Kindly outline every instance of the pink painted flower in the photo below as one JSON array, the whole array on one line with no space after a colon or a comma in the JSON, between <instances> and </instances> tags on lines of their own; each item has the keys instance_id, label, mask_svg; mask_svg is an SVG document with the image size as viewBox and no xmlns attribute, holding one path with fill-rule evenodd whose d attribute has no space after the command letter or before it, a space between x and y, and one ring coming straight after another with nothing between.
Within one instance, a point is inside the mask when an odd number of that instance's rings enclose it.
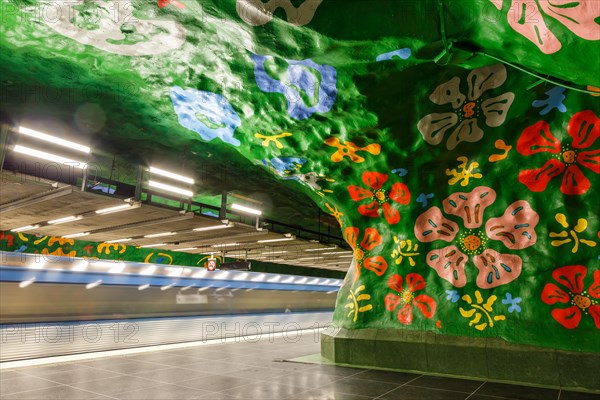
<instances>
[{"instance_id":1,"label":"pink painted flower","mask_svg":"<svg viewBox=\"0 0 600 400\"><path fill-rule=\"evenodd\" d=\"M588 40L600 40L600 25L595 21L600 15L600 2L596 0L581 0L577 1L571 0L512 0L507 17L510 26L516 31L532 42L545 54L552 54L561 49L562 45L560 41L546 25L545 18L552 17L551 23L558 21L580 38ZM489 0L496 6L498 10L502 10L503 0ZM570 43L572 39L566 37L566 42Z\"/></svg>"},{"instance_id":2,"label":"pink painted flower","mask_svg":"<svg viewBox=\"0 0 600 400\"><path fill-rule=\"evenodd\" d=\"M497 218L490 218L482 230L484 210L496 200L496 192L488 187L481 186L468 193L458 192L451 195L443 201L444 212L462 218L464 229L460 230L458 224L444 217L439 207L432 207L417 218L414 228L415 236L422 242L433 242L439 240L451 243L449 246L429 251L426 257L427 264L437 272L440 277L446 280L456 287L464 287L468 281L465 267L470 257L479 271L476 282L479 287L485 289L493 288L513 281L521 274L522 260L518 255L500 253L486 247L488 239L500 241L510 250L520 250L534 245L537 240L535 228L540 218L527 201L519 200L508 206L504 214Z\"/></svg>"},{"instance_id":3,"label":"pink painted flower","mask_svg":"<svg viewBox=\"0 0 600 400\"><path fill-rule=\"evenodd\" d=\"M436 309L436 302L429 296L425 294L416 294L414 293L424 289L426 285L424 278L420 275L415 273L406 274L406 288L403 290L403 280L402 276L395 274L390 277L388 281L388 286L396 292L396 294L392 293L387 294L384 300L387 311L394 311L401 305L398 315L398 320L403 324L408 325L412 323L413 317L413 307L416 306L424 316L429 319L433 317Z\"/></svg>"},{"instance_id":4,"label":"pink painted flower","mask_svg":"<svg viewBox=\"0 0 600 400\"><path fill-rule=\"evenodd\" d=\"M538 192L544 191L551 179L564 173L560 190L565 195L580 195L586 193L592 185L580 167L586 168L597 174L600 174L600 148L591 149L600 135L600 120L590 109L576 113L572 116L567 127L567 131L572 140L570 144L561 145L560 141L552 135L548 123L540 121L524 129L517 143L517 151L524 156L530 156L537 153L549 153L555 157L547 161L541 168L521 171L518 177L519 181L528 187L531 191Z\"/></svg>"},{"instance_id":5,"label":"pink painted flower","mask_svg":"<svg viewBox=\"0 0 600 400\"><path fill-rule=\"evenodd\" d=\"M556 281L563 285L566 290L552 283L547 283L544 288L541 296L544 303L549 304L564 303L572 305L567 308L554 308L551 312L552 317L565 328L570 329L575 329L579 324L583 314L591 316L597 328L600 329L600 306L597 299L600 298L600 270L596 270L593 275L593 282L587 291L584 290L584 279L587 273L587 267L580 265L573 265L558 268L553 271L552 276Z\"/></svg>"}]
</instances>

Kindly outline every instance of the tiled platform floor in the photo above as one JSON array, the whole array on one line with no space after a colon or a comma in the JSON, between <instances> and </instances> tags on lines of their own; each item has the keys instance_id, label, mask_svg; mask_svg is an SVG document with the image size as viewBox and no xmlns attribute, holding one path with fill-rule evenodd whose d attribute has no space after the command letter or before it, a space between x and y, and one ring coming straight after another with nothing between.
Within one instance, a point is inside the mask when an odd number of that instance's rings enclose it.
<instances>
[{"instance_id":1,"label":"tiled platform floor","mask_svg":"<svg viewBox=\"0 0 600 400\"><path fill-rule=\"evenodd\" d=\"M5 399L251 399L338 399L359 400L376 399L403 400L407 399L430 400L454 399L485 400L512 399L557 400L600 399L600 395L594 395L547 389L402 373L287 362L281 360L319 353L319 346L314 333L306 333L296 342L279 338L257 342L221 343L174 350L161 351L8 370L0 370L0 398Z\"/></svg>"}]
</instances>

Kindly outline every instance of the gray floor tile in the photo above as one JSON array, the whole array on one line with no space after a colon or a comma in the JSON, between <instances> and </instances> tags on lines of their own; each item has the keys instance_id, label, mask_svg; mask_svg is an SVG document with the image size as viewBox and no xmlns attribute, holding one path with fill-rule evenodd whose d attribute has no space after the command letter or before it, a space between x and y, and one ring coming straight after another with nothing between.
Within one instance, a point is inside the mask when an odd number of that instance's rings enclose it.
<instances>
[{"instance_id":1,"label":"gray floor tile","mask_svg":"<svg viewBox=\"0 0 600 400\"><path fill-rule=\"evenodd\" d=\"M149 387L127 392L113 395L119 399L124 399L131 400L135 399L148 400L164 400L171 399L175 400L194 399L199 399L211 393L208 392L181 386L164 384L166 385L162 385L153 387Z\"/></svg>"},{"instance_id":2,"label":"gray floor tile","mask_svg":"<svg viewBox=\"0 0 600 400\"><path fill-rule=\"evenodd\" d=\"M248 366L244 366L242 369L236 370L232 373L235 373L235 376L249 379L260 380L268 380L273 377L282 375L287 372L280 370L271 368L267 368Z\"/></svg>"},{"instance_id":3,"label":"gray floor tile","mask_svg":"<svg viewBox=\"0 0 600 400\"><path fill-rule=\"evenodd\" d=\"M10 379L24 376L24 374L23 373L19 371L9 370L8 371L0 370L0 380Z\"/></svg>"},{"instance_id":4,"label":"gray floor tile","mask_svg":"<svg viewBox=\"0 0 600 400\"><path fill-rule=\"evenodd\" d=\"M4 397L5 396L13 393L32 390L42 389L51 387L58 386L58 384L44 379L34 377L26 376L18 377L10 379L2 380L0 386L0 396Z\"/></svg>"},{"instance_id":5,"label":"gray floor tile","mask_svg":"<svg viewBox=\"0 0 600 400\"><path fill-rule=\"evenodd\" d=\"M566 391L563 390L560 394L560 400L600 400L600 394L584 393L580 392Z\"/></svg>"},{"instance_id":6,"label":"gray floor tile","mask_svg":"<svg viewBox=\"0 0 600 400\"><path fill-rule=\"evenodd\" d=\"M345 377L353 376L360 373L364 371L364 369L346 367L342 367L333 365L315 365L315 368L311 369L313 371L319 371L325 374L338 376Z\"/></svg>"},{"instance_id":7,"label":"gray floor tile","mask_svg":"<svg viewBox=\"0 0 600 400\"><path fill-rule=\"evenodd\" d=\"M140 371L130 374L132 375L155 381L157 382L172 383L193 379L198 377L198 372L188 369L171 367L167 367L169 368L164 369L149 371Z\"/></svg>"},{"instance_id":8,"label":"gray floor tile","mask_svg":"<svg viewBox=\"0 0 600 400\"><path fill-rule=\"evenodd\" d=\"M127 362L123 362L112 364L104 364L101 366L95 368L123 374L133 374L142 372L146 372L156 370L165 369L171 367L168 365L148 362L134 361Z\"/></svg>"},{"instance_id":9,"label":"gray floor tile","mask_svg":"<svg viewBox=\"0 0 600 400\"><path fill-rule=\"evenodd\" d=\"M480 395L495 396L523 400L553 400L558 399L559 390L538 388L525 386L486 382L483 386L476 391L476 394Z\"/></svg>"},{"instance_id":10,"label":"gray floor tile","mask_svg":"<svg viewBox=\"0 0 600 400\"><path fill-rule=\"evenodd\" d=\"M267 380L270 382L294 386L297 386L305 389L310 388L318 388L343 378L336 376L323 374L319 372L305 371L295 371L293 372L289 372L277 377L272 377Z\"/></svg>"},{"instance_id":11,"label":"gray floor tile","mask_svg":"<svg viewBox=\"0 0 600 400\"><path fill-rule=\"evenodd\" d=\"M178 382L178 385L215 392L220 392L240 386L248 385L256 381L252 379L239 377L234 374L229 375L205 375L198 377L198 374L194 379Z\"/></svg>"},{"instance_id":12,"label":"gray floor tile","mask_svg":"<svg viewBox=\"0 0 600 400\"><path fill-rule=\"evenodd\" d=\"M157 385L157 383L153 381L133 376L119 376L115 377L98 380L74 383L72 386L85 390L92 391L99 394L112 396L117 393L151 387Z\"/></svg>"},{"instance_id":13,"label":"gray floor tile","mask_svg":"<svg viewBox=\"0 0 600 400\"><path fill-rule=\"evenodd\" d=\"M371 370L367 370L354 375L353 377L361 379L365 379L377 381L386 382L397 384L404 384L408 382L412 381L421 376L422 375L417 374L398 372L391 371Z\"/></svg>"},{"instance_id":14,"label":"gray floor tile","mask_svg":"<svg viewBox=\"0 0 600 400\"><path fill-rule=\"evenodd\" d=\"M455 392L437 389L412 386L402 386L397 389L382 396L377 399L386 400L465 400L470 394L459 392Z\"/></svg>"},{"instance_id":15,"label":"gray floor tile","mask_svg":"<svg viewBox=\"0 0 600 400\"><path fill-rule=\"evenodd\" d=\"M59 363L53 364L30 367L19 369L19 372L24 373L31 376L43 377L44 375L51 374L64 371L71 371L84 368L89 368L75 363Z\"/></svg>"},{"instance_id":16,"label":"gray floor tile","mask_svg":"<svg viewBox=\"0 0 600 400\"><path fill-rule=\"evenodd\" d=\"M344 378L335 381L327 385L323 386L319 389L335 392L375 397L379 396L398 387L399 385L390 383L375 381L354 378L353 376L349 378Z\"/></svg>"},{"instance_id":17,"label":"gray floor tile","mask_svg":"<svg viewBox=\"0 0 600 400\"><path fill-rule=\"evenodd\" d=\"M478 381L441 377L424 375L412 381L408 385L453 391L460 392L471 393L482 385L483 381Z\"/></svg>"},{"instance_id":18,"label":"gray floor tile","mask_svg":"<svg viewBox=\"0 0 600 400\"><path fill-rule=\"evenodd\" d=\"M319 389L312 389L287 398L286 400L369 400L374 398L351 394L336 392L327 391Z\"/></svg>"},{"instance_id":19,"label":"gray floor tile","mask_svg":"<svg viewBox=\"0 0 600 400\"><path fill-rule=\"evenodd\" d=\"M192 364L188 364L181 367L195 371L204 372L208 372L213 374L230 373L242 369L247 368L247 366L231 363L207 361L203 361Z\"/></svg>"},{"instance_id":20,"label":"gray floor tile","mask_svg":"<svg viewBox=\"0 0 600 400\"><path fill-rule=\"evenodd\" d=\"M80 367L76 369L59 371L54 373L44 373L43 378L52 381L62 384L67 384L69 385L74 383L81 382L103 379L122 375L113 371L99 369L87 367Z\"/></svg>"},{"instance_id":21,"label":"gray floor tile","mask_svg":"<svg viewBox=\"0 0 600 400\"><path fill-rule=\"evenodd\" d=\"M29 391L3 396L3 399L9 400L10 399L46 399L50 400L69 399L88 399L97 395L88 391L82 390L68 386L62 385L48 388Z\"/></svg>"},{"instance_id":22,"label":"gray floor tile","mask_svg":"<svg viewBox=\"0 0 600 400\"><path fill-rule=\"evenodd\" d=\"M260 382L257 382L223 391L221 392L224 394L229 395L239 399L241 398L246 399L284 399L298 394L306 390L306 388L302 388L274 383Z\"/></svg>"}]
</instances>

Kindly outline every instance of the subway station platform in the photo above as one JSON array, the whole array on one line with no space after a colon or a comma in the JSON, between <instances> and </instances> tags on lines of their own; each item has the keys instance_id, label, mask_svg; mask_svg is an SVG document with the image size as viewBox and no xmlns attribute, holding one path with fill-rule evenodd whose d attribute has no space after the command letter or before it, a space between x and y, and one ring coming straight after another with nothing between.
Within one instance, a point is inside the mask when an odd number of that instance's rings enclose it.
<instances>
[{"instance_id":1,"label":"subway station platform","mask_svg":"<svg viewBox=\"0 0 600 400\"><path fill-rule=\"evenodd\" d=\"M319 364L320 336L316 329L282 334L263 335L259 338L232 338L209 341L195 345L173 345L71 356L72 360L48 364L49 359L5 363L0 371L0 387L2 399L278 399L336 399L359 400L375 399L404 400L492 400L497 399L562 400L600 399L600 395L445 377Z\"/></svg>"}]
</instances>

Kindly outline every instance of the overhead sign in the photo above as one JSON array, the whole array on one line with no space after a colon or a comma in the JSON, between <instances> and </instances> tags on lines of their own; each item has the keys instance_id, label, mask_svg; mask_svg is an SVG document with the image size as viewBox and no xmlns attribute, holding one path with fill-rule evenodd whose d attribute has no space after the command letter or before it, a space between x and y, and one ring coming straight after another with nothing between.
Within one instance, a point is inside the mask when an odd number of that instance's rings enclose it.
<instances>
[{"instance_id":1,"label":"overhead sign","mask_svg":"<svg viewBox=\"0 0 600 400\"><path fill-rule=\"evenodd\" d=\"M207 270L210 271L214 271L216 268L216 259L214 258L209 258L207 262Z\"/></svg>"}]
</instances>

